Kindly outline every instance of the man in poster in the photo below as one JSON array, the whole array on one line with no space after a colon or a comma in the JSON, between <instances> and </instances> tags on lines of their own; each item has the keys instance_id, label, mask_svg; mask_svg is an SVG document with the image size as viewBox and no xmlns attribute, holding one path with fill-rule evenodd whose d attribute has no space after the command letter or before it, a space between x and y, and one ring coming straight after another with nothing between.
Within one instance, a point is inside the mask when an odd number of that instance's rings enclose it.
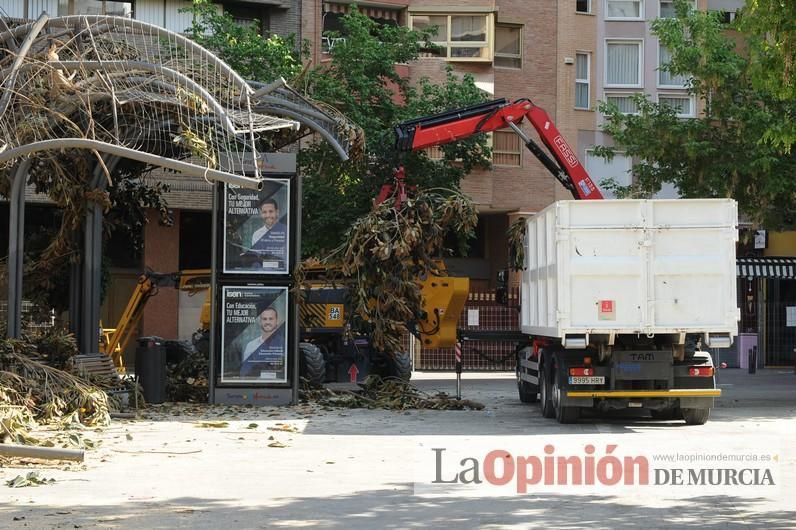
<instances>
[{"instance_id":1,"label":"man in poster","mask_svg":"<svg viewBox=\"0 0 796 530\"><path fill-rule=\"evenodd\" d=\"M267 198L259 204L259 215L264 225L253 233L251 241L251 251L262 258L262 265L264 269L271 268L285 268L287 244L287 228L285 224L279 221L280 217L278 203L274 198Z\"/></svg>"},{"instance_id":2,"label":"man in poster","mask_svg":"<svg viewBox=\"0 0 796 530\"><path fill-rule=\"evenodd\" d=\"M257 308L259 314L257 319L261 333L246 344L243 350L243 357L240 370L240 377L244 379L256 378L271 379L284 379L285 373L285 342L284 326L279 325L279 314L275 307L261 303Z\"/></svg>"},{"instance_id":3,"label":"man in poster","mask_svg":"<svg viewBox=\"0 0 796 530\"><path fill-rule=\"evenodd\" d=\"M223 272L237 274L288 274L290 255L290 228L287 223L290 216L290 182L286 179L263 179L261 191L245 190L231 184L225 187L224 245Z\"/></svg>"}]
</instances>

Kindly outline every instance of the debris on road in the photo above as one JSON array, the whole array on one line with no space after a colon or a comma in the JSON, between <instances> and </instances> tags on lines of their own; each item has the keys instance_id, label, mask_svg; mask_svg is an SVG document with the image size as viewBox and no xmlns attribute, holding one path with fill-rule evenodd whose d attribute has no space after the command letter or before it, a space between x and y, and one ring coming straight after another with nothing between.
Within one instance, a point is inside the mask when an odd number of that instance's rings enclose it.
<instances>
[{"instance_id":1,"label":"debris on road","mask_svg":"<svg viewBox=\"0 0 796 530\"><path fill-rule=\"evenodd\" d=\"M224 428L229 426L229 422L223 421L203 421L196 424L196 427L201 428Z\"/></svg>"},{"instance_id":2,"label":"debris on road","mask_svg":"<svg viewBox=\"0 0 796 530\"><path fill-rule=\"evenodd\" d=\"M11 488L31 487L32 486L47 485L56 481L52 478L47 479L39 476L38 472L32 471L23 476L19 475L10 480L6 481L6 485Z\"/></svg>"},{"instance_id":3,"label":"debris on road","mask_svg":"<svg viewBox=\"0 0 796 530\"><path fill-rule=\"evenodd\" d=\"M110 407L108 395L103 389L63 370L47 365L37 350L36 344L32 340L9 339L0 341L0 442L30 446L88 448L94 445L73 430L88 427L103 427L110 424ZM42 426L55 428L56 432L53 436L37 437L30 433Z\"/></svg>"},{"instance_id":4,"label":"debris on road","mask_svg":"<svg viewBox=\"0 0 796 530\"><path fill-rule=\"evenodd\" d=\"M300 390L300 398L304 401L332 407L403 410L412 409L455 410L484 410L484 405L478 402L467 400L460 400L444 392L430 394L420 390L409 382L395 378L389 378L383 379L375 375L370 375L359 385L361 389L356 391L340 390L332 390L328 388L313 388L306 386Z\"/></svg>"}]
</instances>

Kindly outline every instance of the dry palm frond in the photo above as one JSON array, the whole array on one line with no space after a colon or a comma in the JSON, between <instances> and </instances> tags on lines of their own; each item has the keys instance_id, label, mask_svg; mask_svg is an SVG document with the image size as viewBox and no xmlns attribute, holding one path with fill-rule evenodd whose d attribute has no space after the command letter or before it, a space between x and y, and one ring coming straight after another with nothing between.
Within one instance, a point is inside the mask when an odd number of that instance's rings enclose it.
<instances>
[{"instance_id":1,"label":"dry palm frond","mask_svg":"<svg viewBox=\"0 0 796 530\"><path fill-rule=\"evenodd\" d=\"M375 375L369 375L360 386L360 390L354 392L343 390L336 391L326 388L311 388L307 386L301 389L300 396L302 400L315 402L321 405L349 408L388 409L395 410L420 409L447 410L480 410L484 408L483 404L469 400L460 400L443 392L432 394L426 393L410 383L396 378L383 379Z\"/></svg>"},{"instance_id":2,"label":"dry palm frond","mask_svg":"<svg viewBox=\"0 0 796 530\"><path fill-rule=\"evenodd\" d=\"M183 125L181 133L174 137L173 142L177 145L185 148L194 156L206 161L207 165L212 169L217 168L217 160L213 149L207 136L203 137L194 132L187 126Z\"/></svg>"},{"instance_id":3,"label":"dry palm frond","mask_svg":"<svg viewBox=\"0 0 796 530\"><path fill-rule=\"evenodd\" d=\"M478 220L473 203L465 196L455 191L436 189L412 192L411 197L396 208L394 199L388 199L354 224L347 234L346 243L332 255L340 255L341 274L349 286L349 294L355 319L354 325L369 334L375 348L388 353L399 351L407 323L422 319L422 298L419 280L440 272L436 261L442 254L446 236L449 232L470 236Z\"/></svg>"},{"instance_id":4,"label":"dry palm frond","mask_svg":"<svg viewBox=\"0 0 796 530\"><path fill-rule=\"evenodd\" d=\"M99 426L108 425L110 421L108 399L107 394L99 388L67 372L54 368L34 359L35 352L32 344L16 339L7 339L0 346L0 394L4 395L8 404L27 407L36 421L43 423L62 421L64 417L76 416L77 420L84 426Z\"/></svg>"},{"instance_id":5,"label":"dry palm frond","mask_svg":"<svg viewBox=\"0 0 796 530\"><path fill-rule=\"evenodd\" d=\"M518 217L509 227L507 233L509 248L509 265L511 269L516 271L524 269L525 257L525 241L527 222L524 217Z\"/></svg>"}]
</instances>

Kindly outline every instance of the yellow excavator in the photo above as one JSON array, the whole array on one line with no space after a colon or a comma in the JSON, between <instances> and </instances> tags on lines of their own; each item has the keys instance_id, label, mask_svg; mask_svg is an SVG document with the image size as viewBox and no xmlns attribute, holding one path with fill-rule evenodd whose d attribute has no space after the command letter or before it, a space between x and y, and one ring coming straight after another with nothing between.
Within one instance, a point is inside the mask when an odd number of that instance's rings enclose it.
<instances>
[{"instance_id":1,"label":"yellow excavator","mask_svg":"<svg viewBox=\"0 0 796 530\"><path fill-rule=\"evenodd\" d=\"M139 324L148 300L156 294L161 287L170 287L193 294L205 292L205 302L202 307L199 325L200 330L209 331L210 324L210 282L211 278L209 269L197 269L166 273L161 273L149 270L145 271L139 278L135 288L115 328L102 328L100 350L111 357L119 373L125 373L123 353L138 330Z\"/></svg>"},{"instance_id":2,"label":"yellow excavator","mask_svg":"<svg viewBox=\"0 0 796 530\"><path fill-rule=\"evenodd\" d=\"M300 375L317 384L326 382L360 380L371 373L408 379L411 374L411 360L406 352L379 352L372 348L369 338L352 332L346 320L345 286L327 282L319 270L307 272L307 288L300 306ZM149 270L142 274L115 328L104 328L100 349L112 358L119 372L125 372L123 353L136 333L147 302L162 288L167 287L194 294L204 293L205 298L200 316L199 329L194 335L194 346L201 351L207 348L211 319L210 281L212 272L208 269L195 269L162 274ZM457 325L469 292L469 278L446 276L445 266L440 263L441 275L431 275L417 282L421 285L423 317L417 323L408 323L408 328L419 337L424 347L431 348L453 347L457 339Z\"/></svg>"}]
</instances>

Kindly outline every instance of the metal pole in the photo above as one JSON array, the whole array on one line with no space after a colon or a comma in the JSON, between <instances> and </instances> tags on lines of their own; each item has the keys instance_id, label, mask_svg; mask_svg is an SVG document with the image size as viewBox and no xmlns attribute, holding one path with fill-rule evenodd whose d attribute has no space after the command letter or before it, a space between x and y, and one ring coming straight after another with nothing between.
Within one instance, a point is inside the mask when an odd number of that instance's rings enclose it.
<instances>
[{"instance_id":1,"label":"metal pole","mask_svg":"<svg viewBox=\"0 0 796 530\"><path fill-rule=\"evenodd\" d=\"M210 323L208 347L209 347L209 373L208 380L209 394L208 399L210 404L215 404L216 357L215 353L216 349L217 336L216 332L217 314L217 272L218 266L217 259L219 251L218 244L218 229L217 225L219 221L218 211L220 202L219 199L219 194L224 187L222 183L216 182L212 190L213 194L212 199L211 242L211 308Z\"/></svg>"},{"instance_id":2,"label":"metal pole","mask_svg":"<svg viewBox=\"0 0 796 530\"><path fill-rule=\"evenodd\" d=\"M294 266L301 263L301 230L302 208L302 180L296 168L293 168L294 172L292 182L293 186L292 197L293 204L291 208L291 214L293 225L290 229L293 236L293 259ZM292 385L291 404L297 404L299 400L299 381L300 359L301 354L299 346L300 338L300 315L298 309L298 303L293 303L293 328L291 346L294 352L292 367L293 375L291 383ZM291 270L291 285L296 280ZM302 296L297 288L295 297Z\"/></svg>"},{"instance_id":3,"label":"metal pole","mask_svg":"<svg viewBox=\"0 0 796 530\"><path fill-rule=\"evenodd\" d=\"M14 174L10 202L8 275L7 312L7 338L19 338L21 334L21 313L24 258L25 185L27 181L29 168L31 164L30 159L21 161Z\"/></svg>"},{"instance_id":4,"label":"metal pole","mask_svg":"<svg viewBox=\"0 0 796 530\"><path fill-rule=\"evenodd\" d=\"M455 358L456 380L456 394L457 400L461 400L461 385L462 363L462 357L461 342L457 341L455 345Z\"/></svg>"},{"instance_id":5,"label":"metal pole","mask_svg":"<svg viewBox=\"0 0 796 530\"><path fill-rule=\"evenodd\" d=\"M91 353L99 351L99 328L101 299L102 239L103 208L97 203L92 201L87 207L85 216L82 263L83 266L81 288L82 295L79 308L80 323L78 327L80 331L78 343L82 352ZM103 191L107 188L108 180L105 174L106 169L112 174L121 158L113 156L106 155L95 164L90 188Z\"/></svg>"},{"instance_id":6,"label":"metal pole","mask_svg":"<svg viewBox=\"0 0 796 530\"><path fill-rule=\"evenodd\" d=\"M14 457L20 457L61 460L84 461L84 450L80 450L56 448L17 445L9 444L0 444L0 455Z\"/></svg>"},{"instance_id":7,"label":"metal pole","mask_svg":"<svg viewBox=\"0 0 796 530\"><path fill-rule=\"evenodd\" d=\"M755 374L757 369L757 346L754 346L749 350L748 371L749 374Z\"/></svg>"}]
</instances>

